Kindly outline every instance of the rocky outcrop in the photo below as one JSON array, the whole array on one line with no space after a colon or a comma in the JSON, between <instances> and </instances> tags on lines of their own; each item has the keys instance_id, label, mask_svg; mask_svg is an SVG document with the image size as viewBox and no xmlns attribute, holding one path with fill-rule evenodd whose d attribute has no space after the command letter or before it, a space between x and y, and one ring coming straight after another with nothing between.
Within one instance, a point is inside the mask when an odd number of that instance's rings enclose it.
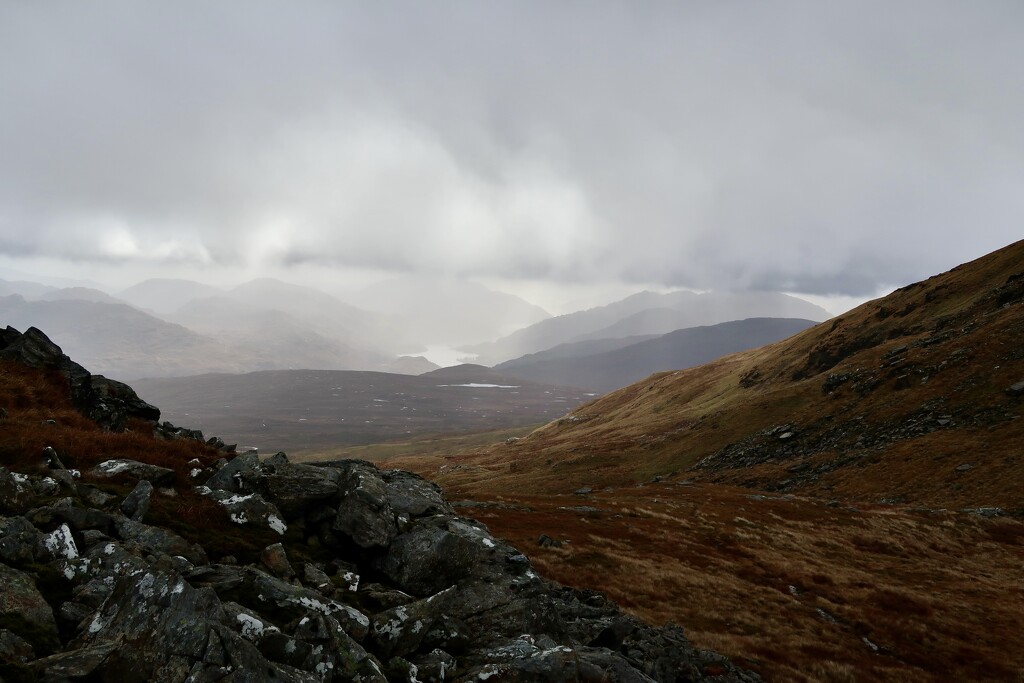
<instances>
[{"instance_id":1,"label":"rocky outcrop","mask_svg":"<svg viewBox=\"0 0 1024 683\"><path fill-rule=\"evenodd\" d=\"M32 326L22 334L10 326L0 333L0 360L12 360L32 368L58 371L67 381L71 399L77 409L106 429L113 431L123 431L131 417L154 422L159 419L160 413L159 409L142 400L128 385L99 375L93 375L80 365L72 360L41 331Z\"/></svg>"},{"instance_id":2,"label":"rocky outcrop","mask_svg":"<svg viewBox=\"0 0 1024 683\"><path fill-rule=\"evenodd\" d=\"M720 656L693 648L678 627L652 628L628 616L598 593L571 590L540 578L525 555L495 537L479 522L457 516L435 485L407 472L382 472L366 461L336 461L314 466L293 464L282 453L261 464L255 456L237 456L196 489L220 505L241 531L279 536L247 565L213 553L167 529L143 522L150 497L166 495L141 476L127 499L97 496L93 486L70 479L58 499L38 475L0 471L9 492L0 498L0 577L6 588L0 604L0 676L30 680L207 681L652 681L756 681L756 675L737 669Z\"/></svg>"}]
</instances>

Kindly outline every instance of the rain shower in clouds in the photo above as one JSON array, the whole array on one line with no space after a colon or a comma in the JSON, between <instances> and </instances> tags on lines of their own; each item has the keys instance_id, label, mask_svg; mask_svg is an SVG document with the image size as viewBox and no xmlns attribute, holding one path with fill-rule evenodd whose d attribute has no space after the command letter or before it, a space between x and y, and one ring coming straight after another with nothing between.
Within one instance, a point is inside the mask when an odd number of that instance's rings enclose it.
<instances>
[{"instance_id":1,"label":"rain shower in clouds","mask_svg":"<svg viewBox=\"0 0 1024 683\"><path fill-rule=\"evenodd\" d=\"M318 266L558 282L638 282L698 288L787 290L816 294L868 295L959 263L1019 238L1023 214L1024 142L1018 121L1024 119L1024 6L1014 2L630 3L353 3L193 2L5 3L0 9L0 255L9 263L45 258L98 272L141 264L163 274L240 265L254 269Z\"/></svg>"}]
</instances>

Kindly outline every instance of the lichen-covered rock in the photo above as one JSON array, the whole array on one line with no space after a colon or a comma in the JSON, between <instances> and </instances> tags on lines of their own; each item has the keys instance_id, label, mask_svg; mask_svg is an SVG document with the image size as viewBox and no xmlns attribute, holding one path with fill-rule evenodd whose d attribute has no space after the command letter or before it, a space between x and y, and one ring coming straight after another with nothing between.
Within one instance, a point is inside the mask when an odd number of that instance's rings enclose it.
<instances>
[{"instance_id":1,"label":"lichen-covered rock","mask_svg":"<svg viewBox=\"0 0 1024 683\"><path fill-rule=\"evenodd\" d=\"M129 459L111 459L100 463L90 470L88 474L100 479L123 478L137 482L146 480L159 487L173 485L175 478L174 470Z\"/></svg>"},{"instance_id":2,"label":"lichen-covered rock","mask_svg":"<svg viewBox=\"0 0 1024 683\"><path fill-rule=\"evenodd\" d=\"M152 494L154 489L150 481L142 479L123 501L120 506L121 512L134 521L142 521L147 513L149 509Z\"/></svg>"},{"instance_id":3,"label":"lichen-covered rock","mask_svg":"<svg viewBox=\"0 0 1024 683\"><path fill-rule=\"evenodd\" d=\"M260 474L258 453L249 451L236 456L229 461L208 479L205 485L215 491L241 492L247 490L249 482L254 481Z\"/></svg>"},{"instance_id":4,"label":"lichen-covered rock","mask_svg":"<svg viewBox=\"0 0 1024 683\"><path fill-rule=\"evenodd\" d=\"M343 474L339 469L289 463L280 457L276 463L264 463L259 472L254 475L251 481L252 489L275 503L287 519L302 515L316 505L335 500L341 489Z\"/></svg>"},{"instance_id":5,"label":"lichen-covered rock","mask_svg":"<svg viewBox=\"0 0 1024 683\"><path fill-rule=\"evenodd\" d=\"M122 517L116 520L116 527L118 536L127 543L136 544L148 552L161 555L182 556L193 564L204 564L208 561L205 552L201 546L190 543L175 533L162 528L148 525Z\"/></svg>"},{"instance_id":6,"label":"lichen-covered rock","mask_svg":"<svg viewBox=\"0 0 1024 683\"><path fill-rule=\"evenodd\" d=\"M241 525L250 525L270 529L283 536L287 530L287 526L279 509L260 495L255 493L242 494L232 493L222 490L212 490L205 489L204 493L218 502L226 509L232 522Z\"/></svg>"},{"instance_id":7,"label":"lichen-covered rock","mask_svg":"<svg viewBox=\"0 0 1024 683\"><path fill-rule=\"evenodd\" d=\"M388 503L395 515L405 515L412 518L430 515L455 515L452 507L444 498L439 486L413 473L397 470L383 470L381 475L386 485Z\"/></svg>"},{"instance_id":8,"label":"lichen-covered rock","mask_svg":"<svg viewBox=\"0 0 1024 683\"><path fill-rule=\"evenodd\" d=\"M27 475L16 472L12 472L5 467L0 466L0 514L20 514L30 509L36 504L37 496Z\"/></svg>"},{"instance_id":9,"label":"lichen-covered rock","mask_svg":"<svg viewBox=\"0 0 1024 683\"><path fill-rule=\"evenodd\" d=\"M333 523L332 528L348 537L359 546L365 548L379 548L388 546L397 534L394 513L388 500L388 491L380 472L371 464L358 461L342 461L339 468L343 473L341 497Z\"/></svg>"}]
</instances>

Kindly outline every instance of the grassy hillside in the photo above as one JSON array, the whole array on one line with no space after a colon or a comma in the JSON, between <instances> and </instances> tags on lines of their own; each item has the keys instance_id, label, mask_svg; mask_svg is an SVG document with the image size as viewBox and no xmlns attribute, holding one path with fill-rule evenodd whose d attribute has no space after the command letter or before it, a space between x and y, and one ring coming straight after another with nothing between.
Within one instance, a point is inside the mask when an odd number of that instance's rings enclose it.
<instances>
[{"instance_id":1,"label":"grassy hillside","mask_svg":"<svg viewBox=\"0 0 1024 683\"><path fill-rule=\"evenodd\" d=\"M390 462L433 476L497 534L524 547L543 572L568 584L605 591L628 610L654 622L682 622L695 643L720 650L773 681L1022 681L1024 605L1020 568L1024 562L1024 422L1024 345L1024 241L892 294L780 342L684 371L666 372L592 401L520 439L449 453L407 454Z\"/></svg>"},{"instance_id":2,"label":"grassy hillside","mask_svg":"<svg viewBox=\"0 0 1024 683\"><path fill-rule=\"evenodd\" d=\"M522 487L554 493L661 477L723 482L830 497L873 500L889 499L938 507L991 506L1024 509L1024 487L1006 485L1024 481L1024 459L1017 454L1024 432L1021 398L1007 390L1024 377L1024 241L899 291L775 344L729 356L696 368L662 374L599 398L512 444L499 444L458 456L459 470L438 472L444 462L420 463L453 489L495 492Z\"/></svg>"}]
</instances>

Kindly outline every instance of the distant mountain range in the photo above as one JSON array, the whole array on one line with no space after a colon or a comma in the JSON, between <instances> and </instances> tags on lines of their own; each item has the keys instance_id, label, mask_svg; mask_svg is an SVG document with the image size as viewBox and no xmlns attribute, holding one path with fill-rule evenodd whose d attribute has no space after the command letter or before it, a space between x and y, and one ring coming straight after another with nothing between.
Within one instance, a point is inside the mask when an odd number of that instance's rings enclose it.
<instances>
[{"instance_id":1,"label":"distant mountain range","mask_svg":"<svg viewBox=\"0 0 1024 683\"><path fill-rule=\"evenodd\" d=\"M29 280L0 280L0 324L44 327L57 343L98 372L123 380L215 372L241 372L282 369L366 370L414 374L438 367L427 359L429 346L450 348L468 340L495 340L468 347L485 366L540 352L531 364L558 355L573 358L610 351L678 329L752 317L783 317L822 320L828 313L802 300L779 294L712 294L643 292L606 306L552 318L546 311L517 297L463 279L408 276L379 283L359 291L350 303L319 290L270 278L255 279L227 289L185 279L150 279L112 294L87 286L57 287ZM574 384L605 389L635 375L580 373L564 375ZM635 374L650 365L627 363Z\"/></svg>"},{"instance_id":2,"label":"distant mountain range","mask_svg":"<svg viewBox=\"0 0 1024 683\"><path fill-rule=\"evenodd\" d=\"M811 320L780 318L753 318L714 325L681 329L656 337L628 337L621 340L591 340L561 345L549 351L529 355L494 366L496 370L516 378L580 387L604 393L626 386L659 371L682 369L705 363L727 354L745 350L780 340L814 325ZM615 346L625 340L629 345Z\"/></svg>"},{"instance_id":3,"label":"distant mountain range","mask_svg":"<svg viewBox=\"0 0 1024 683\"><path fill-rule=\"evenodd\" d=\"M778 293L696 293L683 291L660 294L645 291L608 305L546 319L492 342L464 347L468 353L476 354L475 362L487 365L495 365L524 355L541 351L563 344L581 341L666 333L678 329L709 325L755 317L796 318L820 321L831 317L827 311L802 299Z\"/></svg>"}]
</instances>

